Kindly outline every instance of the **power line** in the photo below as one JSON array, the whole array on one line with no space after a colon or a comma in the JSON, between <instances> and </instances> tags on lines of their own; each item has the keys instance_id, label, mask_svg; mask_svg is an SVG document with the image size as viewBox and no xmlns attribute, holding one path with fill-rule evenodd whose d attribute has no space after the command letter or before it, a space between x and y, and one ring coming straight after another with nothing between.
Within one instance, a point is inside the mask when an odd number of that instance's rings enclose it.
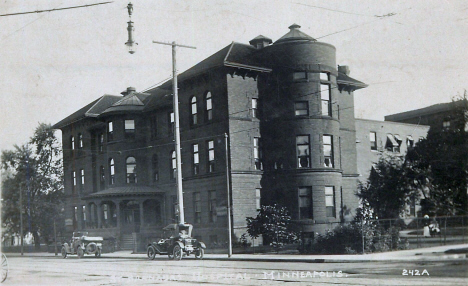
<instances>
[{"instance_id":1,"label":"power line","mask_svg":"<svg viewBox=\"0 0 468 286\"><path fill-rule=\"evenodd\" d=\"M73 6L61 8L57 8L42 10L30 11L26 12L22 12L5 14L0 14L0 17L9 16L21 15L26 14L41 13L46 12L50 12L62 10L66 10L71 9L88 7L100 5L105 4L113 3L113 1L109 1L107 2L103 2L91 4L77 6Z\"/></svg>"},{"instance_id":2,"label":"power line","mask_svg":"<svg viewBox=\"0 0 468 286\"><path fill-rule=\"evenodd\" d=\"M341 13L355 15L371 17L374 17L374 15L370 15L355 13L344 11L328 8L317 6L304 4L302 3L295 3L293 4L301 5L309 7L321 9L329 11Z\"/></svg>"}]
</instances>

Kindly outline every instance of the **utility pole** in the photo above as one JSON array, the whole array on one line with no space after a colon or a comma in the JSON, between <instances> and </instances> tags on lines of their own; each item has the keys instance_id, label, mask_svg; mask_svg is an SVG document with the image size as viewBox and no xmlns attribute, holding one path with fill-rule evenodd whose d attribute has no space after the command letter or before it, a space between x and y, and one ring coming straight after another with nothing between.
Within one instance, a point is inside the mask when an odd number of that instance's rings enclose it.
<instances>
[{"instance_id":1,"label":"utility pole","mask_svg":"<svg viewBox=\"0 0 468 286\"><path fill-rule=\"evenodd\" d=\"M228 141L228 134L226 133L224 134L225 140L225 147L226 167L226 175L227 195L227 209L228 229L228 257L230 258L232 255L232 235L231 214L231 208L230 193L230 189L229 162Z\"/></svg>"},{"instance_id":2,"label":"utility pole","mask_svg":"<svg viewBox=\"0 0 468 286\"><path fill-rule=\"evenodd\" d=\"M179 112L178 92L177 81L176 56L176 47L182 47L187 48L196 49L196 47L189 46L176 44L176 42L168 43L156 41L152 41L154 43L172 46L172 56L173 78L173 100L174 122L175 129L174 132L175 141L176 161L177 185L178 208L179 210L179 224L185 224L184 212L183 197L182 178L180 141Z\"/></svg>"},{"instance_id":3,"label":"utility pole","mask_svg":"<svg viewBox=\"0 0 468 286\"><path fill-rule=\"evenodd\" d=\"M20 230L21 248L21 254L23 257L24 253L23 244L24 243L23 238L23 208L22 193L22 189L20 186Z\"/></svg>"}]
</instances>

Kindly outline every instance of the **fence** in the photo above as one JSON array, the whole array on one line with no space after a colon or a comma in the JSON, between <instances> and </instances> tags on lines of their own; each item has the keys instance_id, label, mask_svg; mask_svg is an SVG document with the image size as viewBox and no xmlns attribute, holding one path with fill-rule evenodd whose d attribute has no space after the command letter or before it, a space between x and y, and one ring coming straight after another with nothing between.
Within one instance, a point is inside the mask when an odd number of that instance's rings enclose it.
<instances>
[{"instance_id":1,"label":"fence","mask_svg":"<svg viewBox=\"0 0 468 286\"><path fill-rule=\"evenodd\" d=\"M339 253L365 253L429 247L444 245L468 243L468 216L450 216L445 217L419 218L408 218L388 219L368 220L361 222L333 223L320 226L328 231L324 234L317 234L312 238L303 238L299 250L304 253L338 254Z\"/></svg>"}]
</instances>

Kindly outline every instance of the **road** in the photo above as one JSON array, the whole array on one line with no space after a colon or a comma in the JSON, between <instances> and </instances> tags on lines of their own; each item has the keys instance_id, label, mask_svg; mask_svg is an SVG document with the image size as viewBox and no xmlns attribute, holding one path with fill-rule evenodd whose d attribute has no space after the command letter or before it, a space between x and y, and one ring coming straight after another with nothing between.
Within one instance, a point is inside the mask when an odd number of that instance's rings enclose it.
<instances>
[{"instance_id":1,"label":"road","mask_svg":"<svg viewBox=\"0 0 468 286\"><path fill-rule=\"evenodd\" d=\"M260 262L200 260L185 258L181 261L172 261L163 256L158 256L155 260L151 261L139 257L131 258L96 258L91 256L79 259L75 256L70 256L66 259L50 256L41 256L23 257L12 255L8 259L9 269L8 277L3 285L156 285L256 285L281 285L288 281L287 285L419 285L423 286L434 285L467 285L468 277L468 260L430 262L393 262L339 263L302 263Z\"/></svg>"}]
</instances>

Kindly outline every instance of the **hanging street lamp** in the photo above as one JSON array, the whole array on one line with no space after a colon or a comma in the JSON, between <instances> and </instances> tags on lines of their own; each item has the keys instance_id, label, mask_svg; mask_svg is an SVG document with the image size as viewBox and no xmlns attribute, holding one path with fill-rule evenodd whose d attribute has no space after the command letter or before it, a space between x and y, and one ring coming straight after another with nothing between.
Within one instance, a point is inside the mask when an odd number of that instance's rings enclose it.
<instances>
[{"instance_id":1,"label":"hanging street lamp","mask_svg":"<svg viewBox=\"0 0 468 286\"><path fill-rule=\"evenodd\" d=\"M133 38L133 33L134 29L133 22L131 19L131 18L133 11L133 5L130 1L129 4L127 6L129 16L128 27L127 25L128 37L128 41L124 44L127 46L129 54L134 54L136 51L136 46L139 44L135 42Z\"/></svg>"}]
</instances>

